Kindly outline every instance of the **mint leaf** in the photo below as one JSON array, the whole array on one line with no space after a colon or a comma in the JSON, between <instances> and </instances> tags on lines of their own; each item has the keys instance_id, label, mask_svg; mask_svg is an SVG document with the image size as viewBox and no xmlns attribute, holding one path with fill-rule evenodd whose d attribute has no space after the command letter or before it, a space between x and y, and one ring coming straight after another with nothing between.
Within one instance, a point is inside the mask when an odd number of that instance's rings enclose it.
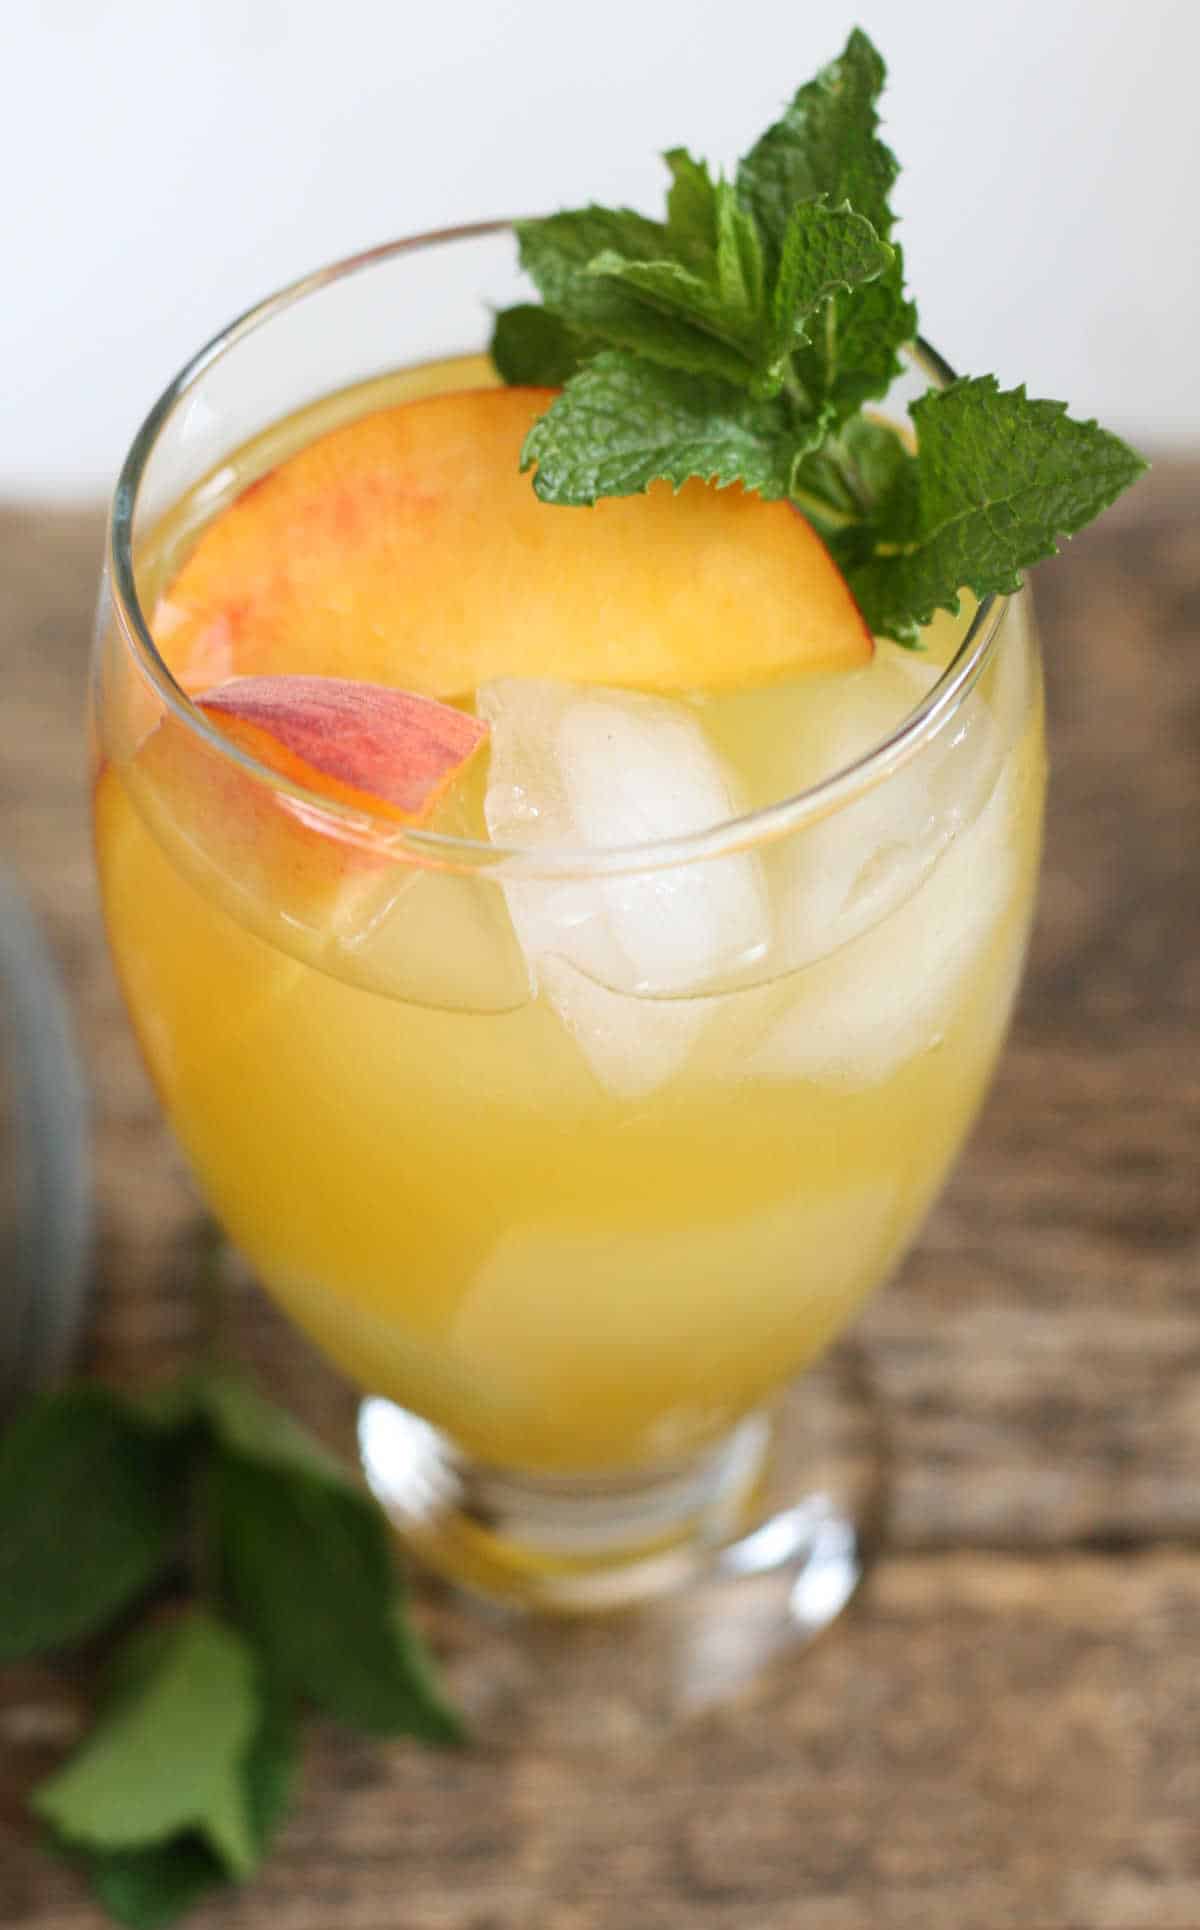
<instances>
[{"instance_id":1,"label":"mint leaf","mask_svg":"<svg viewBox=\"0 0 1200 1930\"><path fill-rule=\"evenodd\" d=\"M1057 551L1056 537L1072 534L1089 522L1144 470L1146 464L1120 440L1094 423L1072 421L1061 402L1028 400L1023 387L1002 392L993 377L958 380L945 389L928 391L909 410L919 438L914 485L888 498L876 522L874 555L850 572L851 587L869 624L879 633L907 638L939 608L959 609L958 590L967 586L979 596L1018 589L1022 570Z\"/></svg>"},{"instance_id":2,"label":"mint leaf","mask_svg":"<svg viewBox=\"0 0 1200 1930\"><path fill-rule=\"evenodd\" d=\"M165 1642L144 1651L150 1672L121 1693L70 1762L35 1790L30 1805L68 1847L108 1852L162 1843L185 1831L200 1835L232 1876L246 1875L254 1866L256 1854L241 1770L261 1718L253 1655L244 1640L207 1611L196 1608L179 1622Z\"/></svg>"},{"instance_id":3,"label":"mint leaf","mask_svg":"<svg viewBox=\"0 0 1200 1930\"><path fill-rule=\"evenodd\" d=\"M809 319L818 308L825 307L826 316L835 312L828 307L829 297L875 279L891 267L895 251L879 239L869 222L846 206L834 210L815 200L795 207L785 230L772 300L771 331L767 356L774 381L783 383L785 357L810 339L815 323Z\"/></svg>"},{"instance_id":4,"label":"mint leaf","mask_svg":"<svg viewBox=\"0 0 1200 1930\"><path fill-rule=\"evenodd\" d=\"M828 305L824 328L814 331L811 343L798 349L795 359L796 377L817 406L831 408L834 420L841 421L866 402L883 396L904 365L899 350L917 338L917 311L903 294L900 250L893 247L893 261L878 278L834 297Z\"/></svg>"},{"instance_id":5,"label":"mint leaf","mask_svg":"<svg viewBox=\"0 0 1200 1930\"><path fill-rule=\"evenodd\" d=\"M610 251L630 260L657 261L668 255L666 230L662 224L627 209L608 210L591 204L584 208L515 224L521 263L550 309L569 314L591 261L601 252Z\"/></svg>"},{"instance_id":6,"label":"mint leaf","mask_svg":"<svg viewBox=\"0 0 1200 1930\"><path fill-rule=\"evenodd\" d=\"M280 1677L343 1721L377 1734L412 1734L437 1743L460 1740L458 1721L431 1689L432 1675L416 1638L399 1620L400 1597L387 1524L374 1503L321 1472L258 1461L225 1450L218 1455L211 1491L224 1577L241 1618L254 1631Z\"/></svg>"},{"instance_id":7,"label":"mint leaf","mask_svg":"<svg viewBox=\"0 0 1200 1930\"><path fill-rule=\"evenodd\" d=\"M649 266L686 271L685 264L673 263L666 227L628 211L590 207L516 225L522 264L540 291L548 310L579 336L594 337L610 345L630 349L653 360L701 374L719 374L730 380L747 379L746 365L727 342L707 332L703 318L682 319L679 306L670 302L656 286L637 288L626 271ZM546 373L531 374L527 363L525 380L548 381ZM610 265L597 273L595 263L603 256Z\"/></svg>"},{"instance_id":8,"label":"mint leaf","mask_svg":"<svg viewBox=\"0 0 1200 1930\"><path fill-rule=\"evenodd\" d=\"M855 28L842 54L797 91L783 116L768 129L739 164L735 182L740 199L755 218L768 248L779 255L795 204L823 197L834 207L848 202L886 241L894 224L888 200L899 170L894 154L877 137L878 117L874 107L886 79L885 64L865 34Z\"/></svg>"},{"instance_id":9,"label":"mint leaf","mask_svg":"<svg viewBox=\"0 0 1200 1930\"><path fill-rule=\"evenodd\" d=\"M855 29L842 55L797 92L782 118L765 133L740 164L737 175L738 192L759 223L770 247L782 257L795 205L824 196L833 207L847 203L871 224L881 242L887 242L895 225L889 198L899 167L891 150L878 138L876 102L887 76L883 61L865 35ZM902 257L896 248L880 279L838 294L829 302L823 326L796 358L796 373L814 408L829 407L840 420L867 400L884 394L900 367L898 349L917 335L916 309L904 298Z\"/></svg>"},{"instance_id":10,"label":"mint leaf","mask_svg":"<svg viewBox=\"0 0 1200 1930\"><path fill-rule=\"evenodd\" d=\"M633 352L662 365L747 385L753 375L750 357L754 329L743 307L731 306L721 288L719 274L753 282L755 238L727 226L722 262L718 263L717 190L713 190L713 234L703 247L691 236L676 254L668 227L623 210L583 209L517 225L522 263L543 294L547 309L579 337ZM526 381L551 382L550 367L524 356L521 365ZM557 361L562 365L558 344L551 343Z\"/></svg>"},{"instance_id":11,"label":"mint leaf","mask_svg":"<svg viewBox=\"0 0 1200 1930\"><path fill-rule=\"evenodd\" d=\"M504 383L520 386L562 386L599 345L595 339L578 330L546 308L531 304L519 304L497 313L490 348L491 358Z\"/></svg>"},{"instance_id":12,"label":"mint leaf","mask_svg":"<svg viewBox=\"0 0 1200 1930\"><path fill-rule=\"evenodd\" d=\"M607 250L596 257L586 272L622 284L677 324L681 332L651 358L753 387L761 394L776 394L785 380L787 356L809 337L808 318L835 293L882 275L894 261L894 250L879 240L869 222L846 207L831 210L819 201L796 207L789 222L769 304L766 300L763 256L756 229L724 182L713 191L717 239L701 273L674 261L630 262ZM732 357L684 351L685 336L698 329L735 351ZM631 334L624 345L637 350L639 343Z\"/></svg>"},{"instance_id":13,"label":"mint leaf","mask_svg":"<svg viewBox=\"0 0 1200 1930\"><path fill-rule=\"evenodd\" d=\"M691 378L616 350L595 357L529 431L522 452L522 468L537 464L533 486L542 500L563 504L588 505L599 498L642 492L655 480L668 480L678 486L694 475L721 485L737 481L769 498L787 495L796 445L786 406L779 400L753 398L725 383Z\"/></svg>"},{"instance_id":14,"label":"mint leaf","mask_svg":"<svg viewBox=\"0 0 1200 1930\"><path fill-rule=\"evenodd\" d=\"M749 342L754 342L765 297L765 270L762 243L753 220L740 205L732 186L722 180L715 190L716 214L716 286L720 301L727 315L735 319L740 334Z\"/></svg>"},{"instance_id":15,"label":"mint leaf","mask_svg":"<svg viewBox=\"0 0 1200 1930\"><path fill-rule=\"evenodd\" d=\"M101 1629L152 1583L172 1557L176 1543L179 1465L131 1407L99 1387L83 1387L43 1397L17 1418L0 1439L0 1664L76 1641Z\"/></svg>"},{"instance_id":16,"label":"mint leaf","mask_svg":"<svg viewBox=\"0 0 1200 1930\"><path fill-rule=\"evenodd\" d=\"M85 1862L96 1897L114 1918L134 1930L162 1930L193 1906L207 1891L229 1883L228 1871L203 1836L191 1831L162 1843L136 1849L92 1853ZM286 1698L277 1694L267 1697L262 1719L241 1768L246 1815L258 1860L266 1854L286 1811L295 1779L297 1742L293 1713Z\"/></svg>"},{"instance_id":17,"label":"mint leaf","mask_svg":"<svg viewBox=\"0 0 1200 1930\"><path fill-rule=\"evenodd\" d=\"M663 157L672 176L672 186L668 192L666 233L672 255L686 265L704 264L715 251L717 232L716 190L705 162L694 158L683 147L669 150Z\"/></svg>"},{"instance_id":18,"label":"mint leaf","mask_svg":"<svg viewBox=\"0 0 1200 1930\"><path fill-rule=\"evenodd\" d=\"M721 287L674 261L639 262L626 260L611 251L604 251L588 266L587 275L630 289L643 305L682 325L668 334L657 330L653 339L664 351L657 355L640 329L615 331L610 325L604 331L608 339L676 366L689 367L695 359L704 365L698 372L720 373L726 369L734 382L748 380L755 319L743 305L732 306ZM714 337L713 345L690 346L689 338L694 329ZM716 345L724 343L735 352L732 356L718 354Z\"/></svg>"},{"instance_id":19,"label":"mint leaf","mask_svg":"<svg viewBox=\"0 0 1200 1930\"><path fill-rule=\"evenodd\" d=\"M737 202L733 189L724 181L713 186L705 172L704 209L695 204L666 227L667 240L680 251L650 259L629 258L610 248L602 250L587 266L586 274L624 284L646 303L687 326L707 332L753 358L760 329L765 287L761 244L754 223ZM748 372L730 363L731 380L744 380ZM609 327L605 334L619 345L638 347L637 341L621 342ZM689 192L695 193L698 205L697 173L689 174ZM680 223L685 223L681 246L675 239Z\"/></svg>"}]
</instances>

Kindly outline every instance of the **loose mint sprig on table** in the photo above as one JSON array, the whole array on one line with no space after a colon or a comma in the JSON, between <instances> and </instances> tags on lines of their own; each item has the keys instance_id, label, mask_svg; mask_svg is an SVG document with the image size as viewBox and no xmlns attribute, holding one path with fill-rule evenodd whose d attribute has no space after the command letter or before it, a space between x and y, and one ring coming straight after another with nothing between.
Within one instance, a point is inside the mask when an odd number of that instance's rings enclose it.
<instances>
[{"instance_id":1,"label":"loose mint sprig on table","mask_svg":"<svg viewBox=\"0 0 1200 1930\"><path fill-rule=\"evenodd\" d=\"M384 1515L319 1444L228 1369L204 1366L141 1400L86 1383L36 1399L0 1438L0 1667L120 1629L100 1682L94 1724L70 1759L31 1793L30 1804L52 1850L83 1867L101 1904L129 1930L162 1930L212 1889L249 1878L265 1856L289 1806L297 1770L300 1710L304 1702L371 1734L449 1745L464 1738L458 1717L442 1696L427 1651L408 1620Z\"/></svg>"},{"instance_id":2,"label":"loose mint sprig on table","mask_svg":"<svg viewBox=\"0 0 1200 1930\"><path fill-rule=\"evenodd\" d=\"M865 34L855 29L841 55L799 91L726 182L681 148L665 154L671 180L664 220L594 206L516 224L521 262L543 299L497 316L491 355L506 382L563 387L526 439L521 459L543 501L572 506L645 491L653 481L738 483L768 499L790 499L821 532L873 632L912 645L937 608L957 612L962 587L981 596L1018 589L1023 571L1089 522L1146 468L1143 458L1095 423L1071 420L1062 403L1030 400L1022 387L1003 392L992 377L959 379L911 405L916 451L862 407L886 394L917 334L917 311L906 293L889 198L899 165L876 131L885 64Z\"/></svg>"}]
</instances>

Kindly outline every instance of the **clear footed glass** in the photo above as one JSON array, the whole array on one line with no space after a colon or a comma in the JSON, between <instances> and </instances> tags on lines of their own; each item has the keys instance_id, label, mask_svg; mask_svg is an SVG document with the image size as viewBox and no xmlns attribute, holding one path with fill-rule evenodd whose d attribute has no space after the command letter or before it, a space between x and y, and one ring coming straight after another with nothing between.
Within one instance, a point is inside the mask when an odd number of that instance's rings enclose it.
<instances>
[{"instance_id":1,"label":"clear footed glass","mask_svg":"<svg viewBox=\"0 0 1200 1930\"><path fill-rule=\"evenodd\" d=\"M676 1467L621 1480L533 1479L473 1463L427 1423L377 1396L363 1402L359 1412L359 1451L370 1486L421 1565L511 1614L479 1623L477 1641L491 1649L486 1670L467 1673L459 1688L468 1701L525 1666L533 1725L564 1740L619 1741L699 1713L750 1685L789 1652L815 1638L842 1612L885 1539L891 1466L884 1416L862 1352L845 1339L771 1405L746 1417L711 1449ZM523 1656L503 1667L494 1649L516 1641ZM485 1729L491 1709L477 1700L469 1713ZM526 1623L530 1611L544 1625L535 1632Z\"/></svg>"},{"instance_id":2,"label":"clear footed glass","mask_svg":"<svg viewBox=\"0 0 1200 1930\"><path fill-rule=\"evenodd\" d=\"M366 1474L418 1558L494 1602L561 1615L649 1603L676 1644L691 1616L696 1655L671 1662L672 1681L732 1682L745 1668L710 1656L768 1650L822 1627L849 1595L879 1521L874 1422L829 1349L913 1240L982 1100L1015 996L1033 902L1043 791L1040 678L1027 598L993 601L933 625L920 658L886 645L854 676L682 696L650 759L684 730L694 795L735 765L744 794L738 814L626 841L562 837L543 814L485 836L478 797L454 821L411 829L283 777L222 735L191 697L244 667L245 614L235 598L184 653L176 577L211 517L314 438L421 395L460 393L495 380L480 354L493 310L518 294L510 234L496 225L386 247L323 271L252 311L200 354L159 401L134 443L116 493L94 682L96 844L108 932L130 1013L168 1114L210 1204L267 1289L360 1388ZM586 693L515 675L491 695L490 803L499 798L516 744L551 745L569 722L601 792L667 708L616 690L586 715ZM730 1634L753 1598L767 1605L754 1643ZM946 377L923 348L910 387Z\"/></svg>"}]
</instances>

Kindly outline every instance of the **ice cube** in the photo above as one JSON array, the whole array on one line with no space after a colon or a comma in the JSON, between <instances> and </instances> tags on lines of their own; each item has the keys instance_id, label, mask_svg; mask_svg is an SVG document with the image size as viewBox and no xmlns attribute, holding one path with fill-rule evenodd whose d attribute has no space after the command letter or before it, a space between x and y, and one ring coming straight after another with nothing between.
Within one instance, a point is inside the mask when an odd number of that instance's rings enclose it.
<instances>
[{"instance_id":1,"label":"ice cube","mask_svg":"<svg viewBox=\"0 0 1200 1930\"><path fill-rule=\"evenodd\" d=\"M739 814L742 805L731 776L705 740L700 720L684 707L660 699L615 697L572 704L562 715L558 748L575 822L587 847L623 846L661 840L709 828ZM738 856L605 879L599 886L610 931L625 960L632 990L641 993L696 991L766 946L766 906L756 858Z\"/></svg>"},{"instance_id":2,"label":"ice cube","mask_svg":"<svg viewBox=\"0 0 1200 1930\"><path fill-rule=\"evenodd\" d=\"M623 1097L650 1090L675 1072L708 1020L698 996L768 948L769 913L759 860L740 855L620 875L548 880L511 876L504 882L511 918L532 971L604 1083ZM734 777L706 738L699 717L687 704L632 693L542 680L502 679L481 688L477 704L491 726L491 764L484 811L492 840L536 851L614 849L702 831L738 814L744 805Z\"/></svg>"},{"instance_id":3,"label":"ice cube","mask_svg":"<svg viewBox=\"0 0 1200 1930\"><path fill-rule=\"evenodd\" d=\"M860 1085L884 1079L909 1057L935 1043L959 994L966 974L980 957L1005 914L1015 881L1018 856L1015 830L1016 778L1006 771L974 823L958 831L918 890L877 926L775 990L784 1008L748 1061L749 1076L773 1080L803 1079Z\"/></svg>"},{"instance_id":4,"label":"ice cube","mask_svg":"<svg viewBox=\"0 0 1200 1930\"><path fill-rule=\"evenodd\" d=\"M973 696L900 770L785 842L770 856L781 960L786 970L807 964L841 948L887 916L915 892L962 825L970 821L993 786L999 761L999 740L986 705ZM840 680L825 680L797 736L791 782L796 790L840 771L885 741L932 688L940 673L938 667L885 644L870 669Z\"/></svg>"},{"instance_id":5,"label":"ice cube","mask_svg":"<svg viewBox=\"0 0 1200 1930\"><path fill-rule=\"evenodd\" d=\"M540 849L606 850L662 841L707 829L737 815L744 806L735 778L706 739L699 717L685 704L633 693L537 680L503 679L481 689L478 708L492 726L491 767L484 812L493 841ZM556 882L514 880L508 888L514 920L528 952L557 954L611 989L661 996L704 991L718 977L765 950L768 934L767 909L759 865L754 857L737 856L622 875Z\"/></svg>"},{"instance_id":6,"label":"ice cube","mask_svg":"<svg viewBox=\"0 0 1200 1930\"><path fill-rule=\"evenodd\" d=\"M642 1099L669 1081L684 1065L713 1014L707 1003L693 1000L650 1000L612 991L588 977L561 958L547 955L537 965L542 989L579 1046L597 1080L606 1091L623 1100Z\"/></svg>"},{"instance_id":7,"label":"ice cube","mask_svg":"<svg viewBox=\"0 0 1200 1930\"><path fill-rule=\"evenodd\" d=\"M761 1176L763 1191L776 1187L775 1196L741 1204L701 1201L695 1211L630 1222L617 1208L602 1224L589 1225L562 1214L512 1224L497 1240L456 1303L452 1336L455 1356L467 1375L484 1375L493 1399L538 1416L555 1415L572 1370L584 1358L597 1381L610 1380L609 1409L621 1389L623 1423L649 1427L660 1450L681 1430L687 1408L697 1412L724 1389L761 1372L764 1361L792 1370L838 1328L893 1249L905 1207L895 1171L849 1177L839 1190L830 1182L815 1187L784 1171ZM677 1427L666 1425L664 1389L670 1394ZM537 1346L515 1346L513 1335L537 1334Z\"/></svg>"},{"instance_id":8,"label":"ice cube","mask_svg":"<svg viewBox=\"0 0 1200 1930\"><path fill-rule=\"evenodd\" d=\"M477 1012L505 1012L519 1009L532 995L528 973L499 888L486 876L398 863L364 869L361 878L351 877L339 898L323 960L335 974L386 996L436 1008Z\"/></svg>"}]
</instances>

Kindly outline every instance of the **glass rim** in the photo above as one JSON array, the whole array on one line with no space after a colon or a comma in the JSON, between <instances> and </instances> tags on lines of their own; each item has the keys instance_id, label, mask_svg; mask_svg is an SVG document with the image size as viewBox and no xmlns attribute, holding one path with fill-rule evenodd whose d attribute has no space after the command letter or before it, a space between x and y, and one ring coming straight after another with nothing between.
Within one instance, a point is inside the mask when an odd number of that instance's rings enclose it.
<instances>
[{"instance_id":1,"label":"glass rim","mask_svg":"<svg viewBox=\"0 0 1200 1930\"><path fill-rule=\"evenodd\" d=\"M911 760L957 710L986 666L1008 598L993 594L981 599L946 669L925 696L885 737L842 767L792 795L692 832L615 847L542 847L469 838L396 822L394 816L345 803L290 779L230 740L187 695L161 655L141 605L134 565L134 525L143 477L160 435L178 405L215 363L279 314L340 281L419 250L484 239L513 231L516 218L498 218L421 232L345 256L297 278L252 305L210 338L182 367L148 411L131 443L115 485L108 523L107 556L112 594L124 639L164 708L219 756L253 780L290 800L309 822L325 822L331 834L427 867L465 871L502 867L505 877L562 878L648 871L715 857L767 841L833 814L883 782ZM907 353L938 387L955 381L954 369L919 335Z\"/></svg>"}]
</instances>

